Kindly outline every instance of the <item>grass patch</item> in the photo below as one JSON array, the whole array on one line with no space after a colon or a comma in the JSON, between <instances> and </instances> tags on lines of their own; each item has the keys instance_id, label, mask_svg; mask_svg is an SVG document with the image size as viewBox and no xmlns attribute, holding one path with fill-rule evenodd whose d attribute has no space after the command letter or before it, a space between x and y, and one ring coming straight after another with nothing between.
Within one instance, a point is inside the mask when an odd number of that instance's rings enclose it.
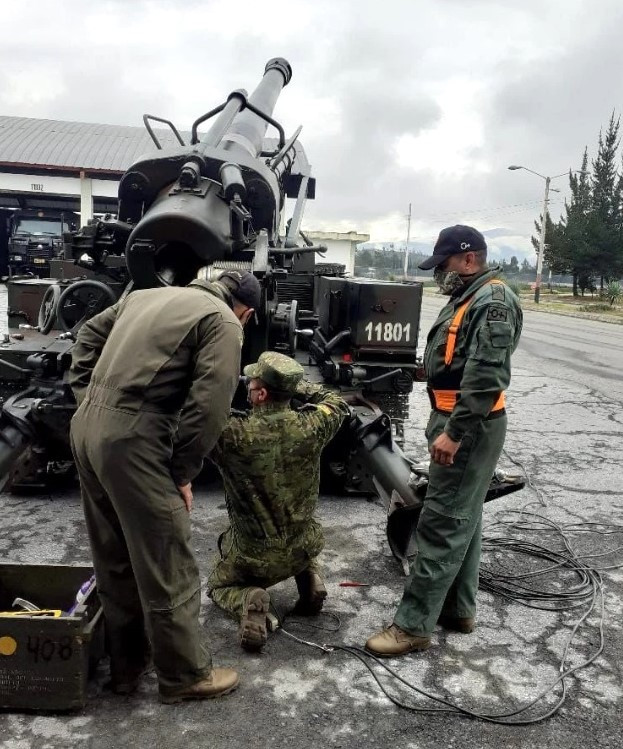
<instances>
[{"instance_id":1,"label":"grass patch","mask_svg":"<svg viewBox=\"0 0 623 749\"><path fill-rule=\"evenodd\" d=\"M565 293L560 290L553 294L550 290L542 290L539 305L533 301L533 292L521 294L521 302L523 307L530 310L570 315L574 315L588 319L599 319L603 321L623 323L623 306L616 304L612 306L606 302L605 298L595 297L592 302L590 296L580 297L575 297L569 292Z\"/></svg>"},{"instance_id":2,"label":"grass patch","mask_svg":"<svg viewBox=\"0 0 623 749\"><path fill-rule=\"evenodd\" d=\"M605 313L617 313L617 309L609 304L603 303L596 303L592 304L585 304L578 307L580 311L588 312Z\"/></svg>"}]
</instances>

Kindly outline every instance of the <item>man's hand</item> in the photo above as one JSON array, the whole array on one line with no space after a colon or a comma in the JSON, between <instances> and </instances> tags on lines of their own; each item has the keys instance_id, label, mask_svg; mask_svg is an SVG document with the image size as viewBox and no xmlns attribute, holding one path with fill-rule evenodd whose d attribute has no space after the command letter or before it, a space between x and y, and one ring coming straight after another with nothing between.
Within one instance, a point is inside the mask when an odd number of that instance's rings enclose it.
<instances>
[{"instance_id":1,"label":"man's hand","mask_svg":"<svg viewBox=\"0 0 623 749\"><path fill-rule=\"evenodd\" d=\"M177 487L180 494L186 506L187 511L190 512L192 507L193 496L192 491L192 485L189 481L189 483Z\"/></svg>"},{"instance_id":2,"label":"man's hand","mask_svg":"<svg viewBox=\"0 0 623 749\"><path fill-rule=\"evenodd\" d=\"M460 442L456 442L449 437L444 431L434 441L429 450L432 460L440 465L448 466L453 464L455 455L459 448Z\"/></svg>"}]
</instances>

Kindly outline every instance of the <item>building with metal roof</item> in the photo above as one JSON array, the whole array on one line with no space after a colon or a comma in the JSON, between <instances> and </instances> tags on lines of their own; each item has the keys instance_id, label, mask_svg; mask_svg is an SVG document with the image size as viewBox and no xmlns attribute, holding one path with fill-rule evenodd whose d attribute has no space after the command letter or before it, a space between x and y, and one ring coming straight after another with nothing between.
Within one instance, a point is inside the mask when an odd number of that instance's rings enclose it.
<instances>
[{"instance_id":1,"label":"building with metal roof","mask_svg":"<svg viewBox=\"0 0 623 749\"><path fill-rule=\"evenodd\" d=\"M139 127L0 116L0 208L64 208L81 212L83 223L95 212L115 211L118 180L132 163L157 148L144 127ZM158 131L158 136L165 148L176 144L173 134L168 131Z\"/></svg>"},{"instance_id":2,"label":"building with metal roof","mask_svg":"<svg viewBox=\"0 0 623 749\"><path fill-rule=\"evenodd\" d=\"M50 170L56 173L75 174L83 171L102 177L118 177L138 158L155 149L155 145L144 127L110 125L4 116L0 116L0 171L9 172L16 168ZM174 135L168 131L157 131L164 148L177 145Z\"/></svg>"},{"instance_id":3,"label":"building with metal roof","mask_svg":"<svg viewBox=\"0 0 623 749\"><path fill-rule=\"evenodd\" d=\"M81 212L83 224L92 216L91 201L96 212L115 212L117 187L119 179L132 163L156 150L156 146L144 127L99 124L5 116L0 116L0 208L65 208ZM155 129L156 136L164 149L180 147L171 129ZM302 148L297 153L293 171L309 175L309 166ZM267 138L264 145L267 150L275 148L275 139ZM184 140L189 141L189 134L181 133Z\"/></svg>"}]
</instances>

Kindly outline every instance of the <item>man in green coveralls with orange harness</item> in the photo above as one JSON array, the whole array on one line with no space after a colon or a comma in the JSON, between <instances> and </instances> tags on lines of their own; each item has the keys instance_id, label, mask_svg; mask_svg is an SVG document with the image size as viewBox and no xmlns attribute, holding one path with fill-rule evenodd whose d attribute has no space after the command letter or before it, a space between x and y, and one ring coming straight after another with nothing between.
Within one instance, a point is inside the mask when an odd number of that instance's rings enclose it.
<instances>
[{"instance_id":1,"label":"man in green coveralls with orange harness","mask_svg":"<svg viewBox=\"0 0 623 749\"><path fill-rule=\"evenodd\" d=\"M366 641L366 649L379 656L395 656L430 647L432 631L437 623L448 629L469 634L474 627L481 548L482 506L504 444L507 422L504 393L511 378L511 355L518 343L522 327L522 312L516 295L498 278L499 268L487 268L485 238L472 227L458 225L441 230L432 256L419 265L423 269L435 268L435 278L442 293L450 296L449 302L441 311L428 336L424 362L432 409L426 430L431 459L428 489L416 531L417 553L392 625Z\"/></svg>"}]
</instances>

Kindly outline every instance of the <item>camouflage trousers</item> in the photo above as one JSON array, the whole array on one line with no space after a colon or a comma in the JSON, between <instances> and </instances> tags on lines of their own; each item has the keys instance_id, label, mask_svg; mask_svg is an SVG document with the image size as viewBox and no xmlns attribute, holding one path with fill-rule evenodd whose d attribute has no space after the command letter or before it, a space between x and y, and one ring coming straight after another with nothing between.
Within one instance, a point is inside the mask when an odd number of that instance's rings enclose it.
<instances>
[{"instance_id":1,"label":"camouflage trousers","mask_svg":"<svg viewBox=\"0 0 623 749\"><path fill-rule=\"evenodd\" d=\"M219 539L220 559L208 577L208 594L215 604L239 620L242 615L245 598L251 588L259 587L265 589L307 570L319 571L317 557L324 545L322 531L319 526L313 525L300 542L286 545L270 538L264 544L235 537L230 528Z\"/></svg>"},{"instance_id":2,"label":"camouflage trousers","mask_svg":"<svg viewBox=\"0 0 623 749\"><path fill-rule=\"evenodd\" d=\"M441 613L456 617L475 617L480 564L483 502L503 447L508 419L504 416L486 420L472 433L465 436L451 466L441 466L431 461L428 489L416 531L417 552L394 621L402 629L415 635L427 636L432 632ZM433 412L428 423L426 434L429 447L444 429L447 419L444 414Z\"/></svg>"}]
</instances>

